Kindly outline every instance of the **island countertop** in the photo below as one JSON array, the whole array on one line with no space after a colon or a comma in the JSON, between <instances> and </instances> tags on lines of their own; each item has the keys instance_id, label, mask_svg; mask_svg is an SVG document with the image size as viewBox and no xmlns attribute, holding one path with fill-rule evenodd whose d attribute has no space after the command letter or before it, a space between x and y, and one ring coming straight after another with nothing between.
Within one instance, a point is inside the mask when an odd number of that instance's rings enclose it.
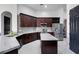
<instances>
[{"instance_id":1,"label":"island countertop","mask_svg":"<svg viewBox=\"0 0 79 59\"><path fill-rule=\"evenodd\" d=\"M59 41L59 39L48 33L40 33L41 40L46 41Z\"/></svg>"}]
</instances>

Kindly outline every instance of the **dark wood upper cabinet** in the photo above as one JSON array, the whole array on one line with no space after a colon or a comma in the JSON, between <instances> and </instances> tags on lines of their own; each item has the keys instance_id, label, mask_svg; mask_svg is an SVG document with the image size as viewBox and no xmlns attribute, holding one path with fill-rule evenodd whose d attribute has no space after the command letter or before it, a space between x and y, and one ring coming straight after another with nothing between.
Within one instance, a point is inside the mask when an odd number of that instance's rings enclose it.
<instances>
[{"instance_id":1,"label":"dark wood upper cabinet","mask_svg":"<svg viewBox=\"0 0 79 59\"><path fill-rule=\"evenodd\" d=\"M47 23L47 27L52 27L52 19L50 18L37 18L37 27L40 27L41 25L41 23Z\"/></svg>"},{"instance_id":2,"label":"dark wood upper cabinet","mask_svg":"<svg viewBox=\"0 0 79 59\"><path fill-rule=\"evenodd\" d=\"M52 19L52 23L59 23L60 22L60 18L59 17L55 17L53 18Z\"/></svg>"},{"instance_id":3,"label":"dark wood upper cabinet","mask_svg":"<svg viewBox=\"0 0 79 59\"><path fill-rule=\"evenodd\" d=\"M41 23L47 23L47 27L52 27L52 23L59 23L59 17L36 17L28 15L21 13L20 14L20 26L23 27L41 27Z\"/></svg>"},{"instance_id":4,"label":"dark wood upper cabinet","mask_svg":"<svg viewBox=\"0 0 79 59\"><path fill-rule=\"evenodd\" d=\"M40 27L41 25L41 23L47 23L47 27L52 27L52 23L59 23L60 22L60 18L58 17L39 17L41 18L37 18L37 27Z\"/></svg>"},{"instance_id":5,"label":"dark wood upper cabinet","mask_svg":"<svg viewBox=\"0 0 79 59\"><path fill-rule=\"evenodd\" d=\"M36 27L36 17L31 16L24 14L20 13L20 26L23 27Z\"/></svg>"}]
</instances>

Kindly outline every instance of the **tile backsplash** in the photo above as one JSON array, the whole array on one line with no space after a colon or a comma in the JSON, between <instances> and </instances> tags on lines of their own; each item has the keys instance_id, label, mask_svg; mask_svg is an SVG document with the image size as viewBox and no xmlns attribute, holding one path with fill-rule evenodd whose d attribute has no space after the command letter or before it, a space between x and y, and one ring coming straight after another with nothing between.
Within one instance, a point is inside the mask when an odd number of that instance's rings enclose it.
<instances>
[{"instance_id":1,"label":"tile backsplash","mask_svg":"<svg viewBox=\"0 0 79 59\"><path fill-rule=\"evenodd\" d=\"M36 32L34 31L38 32L42 32L42 28L40 27L21 27L20 30L22 32L32 31ZM47 32L52 32L52 27L47 27Z\"/></svg>"}]
</instances>

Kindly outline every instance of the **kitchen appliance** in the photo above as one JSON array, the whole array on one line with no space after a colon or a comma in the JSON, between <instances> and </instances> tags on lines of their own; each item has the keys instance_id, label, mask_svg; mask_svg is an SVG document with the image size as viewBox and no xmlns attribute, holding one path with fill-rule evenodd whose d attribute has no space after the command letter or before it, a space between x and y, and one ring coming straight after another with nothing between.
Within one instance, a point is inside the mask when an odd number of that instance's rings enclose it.
<instances>
[{"instance_id":1,"label":"kitchen appliance","mask_svg":"<svg viewBox=\"0 0 79 59\"><path fill-rule=\"evenodd\" d=\"M63 24L55 23L53 23L52 26L52 30L54 33L56 38L60 38L58 39L63 40Z\"/></svg>"},{"instance_id":2,"label":"kitchen appliance","mask_svg":"<svg viewBox=\"0 0 79 59\"><path fill-rule=\"evenodd\" d=\"M47 32L47 23L41 23L42 32L45 33Z\"/></svg>"}]
</instances>

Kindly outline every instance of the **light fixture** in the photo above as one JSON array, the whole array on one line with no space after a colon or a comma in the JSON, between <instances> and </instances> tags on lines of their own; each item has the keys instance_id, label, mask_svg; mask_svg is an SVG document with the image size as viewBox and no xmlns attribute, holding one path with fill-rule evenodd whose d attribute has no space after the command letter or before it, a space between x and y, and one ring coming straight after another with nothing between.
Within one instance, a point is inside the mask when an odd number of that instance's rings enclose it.
<instances>
[{"instance_id":1,"label":"light fixture","mask_svg":"<svg viewBox=\"0 0 79 59\"><path fill-rule=\"evenodd\" d=\"M45 4L40 4L41 7L47 8L47 5Z\"/></svg>"}]
</instances>

